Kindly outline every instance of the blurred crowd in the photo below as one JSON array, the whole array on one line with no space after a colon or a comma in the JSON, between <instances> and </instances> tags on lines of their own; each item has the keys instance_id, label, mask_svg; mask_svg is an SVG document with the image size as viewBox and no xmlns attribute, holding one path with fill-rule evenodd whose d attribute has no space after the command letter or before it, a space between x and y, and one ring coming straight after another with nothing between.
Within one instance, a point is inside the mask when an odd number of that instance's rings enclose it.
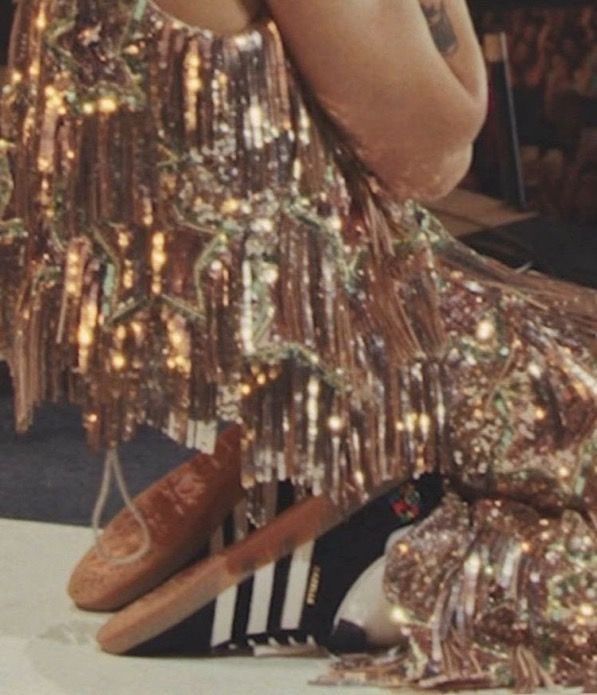
<instances>
[{"instance_id":1,"label":"blurred crowd","mask_svg":"<svg viewBox=\"0 0 597 695\"><path fill-rule=\"evenodd\" d=\"M502 30L507 32L511 70L527 192L532 205L542 212L584 223L597 224L597 3L541 8L507 9L479 12L476 18L480 34Z\"/></svg>"},{"instance_id":2,"label":"blurred crowd","mask_svg":"<svg viewBox=\"0 0 597 695\"><path fill-rule=\"evenodd\" d=\"M588 97L597 97L597 7L592 4L581 8L523 9L514 10L507 14L506 29L509 37L510 57L515 85L530 88L543 87L545 91L545 103L548 115L553 115L558 93L571 90Z\"/></svg>"}]
</instances>

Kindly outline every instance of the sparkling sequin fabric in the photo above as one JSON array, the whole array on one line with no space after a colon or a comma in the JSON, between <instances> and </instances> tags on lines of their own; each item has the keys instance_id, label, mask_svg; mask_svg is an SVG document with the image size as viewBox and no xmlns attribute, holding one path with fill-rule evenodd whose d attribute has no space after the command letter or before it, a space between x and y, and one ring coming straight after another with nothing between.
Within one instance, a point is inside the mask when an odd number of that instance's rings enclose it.
<instances>
[{"instance_id":1,"label":"sparkling sequin fabric","mask_svg":"<svg viewBox=\"0 0 597 695\"><path fill-rule=\"evenodd\" d=\"M480 500L470 506L452 492L432 516L415 527L391 548L386 564L385 591L393 605L392 618L401 628L402 640L392 651L376 655L355 655L336 662L320 682L336 684L375 684L389 688L411 683L424 690L474 690L514 686L518 692L533 692L540 686L553 693L561 686L584 686L583 692L594 693L597 688L597 621L596 617L597 539L594 526L583 514L573 510L547 515L513 500Z\"/></svg>"},{"instance_id":2,"label":"sparkling sequin fabric","mask_svg":"<svg viewBox=\"0 0 597 695\"><path fill-rule=\"evenodd\" d=\"M242 453L243 484L251 491L251 513L259 523L268 520L276 479L291 477L299 494L326 491L342 504L364 499L384 482L439 470L469 499L504 498L499 521L493 516L501 501L449 502L432 541L415 525L411 544L433 567L427 572L398 547L389 558L387 584L415 654L399 677L421 683L430 674L464 686L474 670L475 682L510 682L556 671L575 683L595 648L594 530L597 399L596 367L597 299L593 292L528 273L516 273L458 244L428 212L413 202L396 203L361 164L297 79L274 24L268 20L226 39L176 22L145 0L121 0L108 4L94 0L30 0L20 3L11 54L12 78L0 101L0 346L14 378L17 431L28 429L37 403L65 398L82 406L90 446L112 448L134 436L137 425L147 422L190 447L212 450L218 420L239 421L245 426ZM454 656L466 641L477 649L465 665Z\"/></svg>"}]
</instances>

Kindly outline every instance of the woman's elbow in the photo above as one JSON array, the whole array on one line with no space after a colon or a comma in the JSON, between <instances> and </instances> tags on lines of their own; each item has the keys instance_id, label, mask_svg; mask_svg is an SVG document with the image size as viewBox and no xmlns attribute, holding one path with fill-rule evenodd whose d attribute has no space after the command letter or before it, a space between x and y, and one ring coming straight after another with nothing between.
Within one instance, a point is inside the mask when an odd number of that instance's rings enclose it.
<instances>
[{"instance_id":1,"label":"woman's elbow","mask_svg":"<svg viewBox=\"0 0 597 695\"><path fill-rule=\"evenodd\" d=\"M472 159L473 143L485 122L487 111L486 94L462 96L457 108L446 108L445 104L428 104L429 109L408 112L397 110L395 121L392 125L386 120L383 128L362 129L366 135L360 138L361 147L355 147L362 159L394 195L404 198L415 198L422 201L432 201L443 197L453 190L468 172Z\"/></svg>"},{"instance_id":2,"label":"woman's elbow","mask_svg":"<svg viewBox=\"0 0 597 695\"><path fill-rule=\"evenodd\" d=\"M420 127L412 134L418 136L422 146L432 148L441 153L459 151L474 143L486 121L488 110L488 98L486 90L481 90L476 93L462 93L456 103L444 104L434 104L435 108L423 119L415 121Z\"/></svg>"},{"instance_id":3,"label":"woman's elbow","mask_svg":"<svg viewBox=\"0 0 597 695\"><path fill-rule=\"evenodd\" d=\"M436 177L435 185L429 186L428 191L423 191L422 202L429 202L440 199L446 196L455 189L468 173L472 163L473 155L473 144L466 146L464 149L449 156L442 162Z\"/></svg>"},{"instance_id":4,"label":"woman's elbow","mask_svg":"<svg viewBox=\"0 0 597 695\"><path fill-rule=\"evenodd\" d=\"M401 166L397 166L398 162L395 162L393 167L386 172L380 171L376 172L388 191L399 199L413 198L422 202L430 202L444 197L454 190L466 175L472 162L473 145L468 145L463 148L442 157L436 157L430 160L419 158Z\"/></svg>"}]
</instances>

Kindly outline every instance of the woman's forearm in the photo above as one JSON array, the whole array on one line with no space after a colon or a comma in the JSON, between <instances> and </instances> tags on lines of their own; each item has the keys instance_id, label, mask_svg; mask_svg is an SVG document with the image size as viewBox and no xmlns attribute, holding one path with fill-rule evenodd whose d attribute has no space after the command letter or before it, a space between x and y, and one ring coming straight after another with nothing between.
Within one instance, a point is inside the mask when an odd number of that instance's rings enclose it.
<instances>
[{"instance_id":1,"label":"woman's forearm","mask_svg":"<svg viewBox=\"0 0 597 695\"><path fill-rule=\"evenodd\" d=\"M485 101L487 97L487 79L484 60L466 2L466 0L419 0L421 8L429 26L430 31L437 49L461 84L476 100Z\"/></svg>"},{"instance_id":2,"label":"woman's forearm","mask_svg":"<svg viewBox=\"0 0 597 695\"><path fill-rule=\"evenodd\" d=\"M262 4L260 0L227 0L229 2L188 0L156 0L156 4L167 13L188 24L212 30L219 34L232 34L245 29L247 25L259 14Z\"/></svg>"}]
</instances>

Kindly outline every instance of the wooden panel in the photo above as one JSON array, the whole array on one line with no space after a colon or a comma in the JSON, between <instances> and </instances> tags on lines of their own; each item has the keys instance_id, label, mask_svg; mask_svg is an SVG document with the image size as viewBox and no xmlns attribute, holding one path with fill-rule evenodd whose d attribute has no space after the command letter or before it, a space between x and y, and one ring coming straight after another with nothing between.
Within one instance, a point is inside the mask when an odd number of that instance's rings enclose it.
<instances>
[{"instance_id":1,"label":"wooden panel","mask_svg":"<svg viewBox=\"0 0 597 695\"><path fill-rule=\"evenodd\" d=\"M433 213L440 219L454 236L461 236L481 230L508 224L535 217L537 213L529 212L522 213L515 210L502 201L485 195L458 188L446 197L428 206Z\"/></svg>"}]
</instances>

